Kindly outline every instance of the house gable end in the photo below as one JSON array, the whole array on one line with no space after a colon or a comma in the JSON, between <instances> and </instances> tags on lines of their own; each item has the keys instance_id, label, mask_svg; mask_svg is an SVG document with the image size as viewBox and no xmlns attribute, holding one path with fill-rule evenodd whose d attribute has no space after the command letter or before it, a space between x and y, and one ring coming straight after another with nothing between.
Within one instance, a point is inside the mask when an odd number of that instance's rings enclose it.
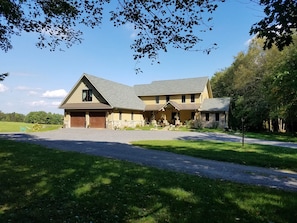
<instances>
[{"instance_id":1,"label":"house gable end","mask_svg":"<svg viewBox=\"0 0 297 223\"><path fill-rule=\"evenodd\" d=\"M111 107L119 109L143 110L144 110L145 106L142 100L136 96L134 89L132 87L122 84L108 80L94 76L93 75L85 74L86 77L95 88L101 94Z\"/></svg>"},{"instance_id":2,"label":"house gable end","mask_svg":"<svg viewBox=\"0 0 297 223\"><path fill-rule=\"evenodd\" d=\"M102 95L90 82L87 78L83 75L69 93L65 98L63 102L61 103L60 108L68 107L72 107L76 105L80 107L85 107L81 105L84 104L102 104L104 108L105 107L110 107L107 101ZM87 90L91 90L92 94L92 100L90 101L83 101L83 91L89 91Z\"/></svg>"}]
</instances>

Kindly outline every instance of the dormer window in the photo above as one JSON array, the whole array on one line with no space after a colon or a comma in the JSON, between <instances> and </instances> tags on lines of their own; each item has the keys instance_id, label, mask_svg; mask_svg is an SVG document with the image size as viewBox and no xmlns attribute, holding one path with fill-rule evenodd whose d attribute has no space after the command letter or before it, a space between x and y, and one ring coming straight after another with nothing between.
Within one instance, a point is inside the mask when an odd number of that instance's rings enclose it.
<instances>
[{"instance_id":1,"label":"dormer window","mask_svg":"<svg viewBox=\"0 0 297 223\"><path fill-rule=\"evenodd\" d=\"M82 90L82 101L86 102L91 101L92 101L92 90L90 89L86 90Z\"/></svg>"}]
</instances>

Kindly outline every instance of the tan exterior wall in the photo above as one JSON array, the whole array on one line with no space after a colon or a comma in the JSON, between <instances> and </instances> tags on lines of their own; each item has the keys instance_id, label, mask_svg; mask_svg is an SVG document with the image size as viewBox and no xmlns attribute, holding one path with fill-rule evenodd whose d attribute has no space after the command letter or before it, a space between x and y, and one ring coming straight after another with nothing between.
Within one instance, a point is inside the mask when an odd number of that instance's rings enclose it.
<instances>
[{"instance_id":1,"label":"tan exterior wall","mask_svg":"<svg viewBox=\"0 0 297 223\"><path fill-rule=\"evenodd\" d=\"M157 104L156 103L155 96L144 96L139 98L147 105Z\"/></svg>"},{"instance_id":2,"label":"tan exterior wall","mask_svg":"<svg viewBox=\"0 0 297 223\"><path fill-rule=\"evenodd\" d=\"M111 129L121 129L127 127L132 127L134 128L138 126L142 126L145 124L144 121L143 113L138 111L121 111L121 121L120 118L120 111L106 111L106 128ZM64 116L64 127L66 128L70 128L71 126L71 121L70 112L76 112L74 111L65 111ZM83 111L85 114L86 122L86 126L84 127L88 127L90 124L90 119L89 112L91 111ZM133 114L133 121L132 118L132 112ZM102 112L104 111L100 111L98 112Z\"/></svg>"},{"instance_id":3,"label":"tan exterior wall","mask_svg":"<svg viewBox=\"0 0 297 223\"><path fill-rule=\"evenodd\" d=\"M66 128L70 128L70 113L64 110L64 122L63 127Z\"/></svg>"},{"instance_id":4,"label":"tan exterior wall","mask_svg":"<svg viewBox=\"0 0 297 223\"><path fill-rule=\"evenodd\" d=\"M80 82L76 89L73 92L68 99L69 100L65 103L82 103L82 90L92 89L94 95L95 89L89 88L84 82ZM84 102L85 103L99 103L99 101L93 94L92 101Z\"/></svg>"},{"instance_id":5,"label":"tan exterior wall","mask_svg":"<svg viewBox=\"0 0 297 223\"><path fill-rule=\"evenodd\" d=\"M199 102L202 103L204 99L212 98L213 97L209 95L209 92L207 87L206 85L202 93L201 94L200 99L199 97Z\"/></svg>"},{"instance_id":6,"label":"tan exterior wall","mask_svg":"<svg viewBox=\"0 0 297 223\"><path fill-rule=\"evenodd\" d=\"M144 124L144 120L143 113L138 111L133 111L125 110L121 111L117 110L118 111L115 111L108 113L106 121L107 125L106 124L107 128L112 129L122 129L128 127L132 127L134 128L138 126L143 126ZM133 112L133 116L132 114Z\"/></svg>"},{"instance_id":7,"label":"tan exterior wall","mask_svg":"<svg viewBox=\"0 0 297 223\"><path fill-rule=\"evenodd\" d=\"M147 105L152 105L156 104L156 97L154 96L145 96L139 98ZM170 97L170 101L173 101L178 103L182 103L182 95L169 95ZM198 93L196 94L195 95L195 102L193 103L201 103L202 101L202 97L201 99L202 94ZM184 104L190 104L194 102L191 102L191 94L186 94L185 96L185 100ZM159 96L159 104L164 105L162 104L166 104L166 96ZM203 92L203 98L209 98L207 89L205 87L205 89Z\"/></svg>"}]
</instances>

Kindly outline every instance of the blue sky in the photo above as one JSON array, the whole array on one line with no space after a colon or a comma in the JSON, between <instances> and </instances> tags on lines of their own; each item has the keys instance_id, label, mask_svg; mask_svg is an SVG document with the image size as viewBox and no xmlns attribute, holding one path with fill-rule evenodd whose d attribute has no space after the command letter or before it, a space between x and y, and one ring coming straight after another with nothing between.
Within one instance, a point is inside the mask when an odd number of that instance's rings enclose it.
<instances>
[{"instance_id":1,"label":"blue sky","mask_svg":"<svg viewBox=\"0 0 297 223\"><path fill-rule=\"evenodd\" d=\"M57 108L65 96L79 79L83 72L132 86L136 84L150 83L151 81L206 76L210 78L218 71L230 66L238 53L247 49L249 40L253 37L248 34L251 25L260 20L263 14L260 7L248 0L231 0L220 5L214 14L212 23L214 27L213 31L203 34L204 41L201 47L209 45L215 42L218 44L218 49L214 50L208 55L201 52L190 52L169 48L167 53L160 53L159 59L162 64L151 65L151 61L144 59L138 64L133 60L133 52L130 48L136 31L127 26L116 28L106 18L101 28L91 29L83 29L84 35L84 40L82 44L73 46L65 51L57 51L51 52L47 49L39 49L34 45L37 41L37 34L24 34L19 37L13 37L13 49L5 53L0 50L0 73L9 72L9 76L0 84L0 111L7 113L14 112L26 114L32 111L43 111L63 114L63 110ZM134 69L138 65L144 73L136 74Z\"/></svg>"}]
</instances>

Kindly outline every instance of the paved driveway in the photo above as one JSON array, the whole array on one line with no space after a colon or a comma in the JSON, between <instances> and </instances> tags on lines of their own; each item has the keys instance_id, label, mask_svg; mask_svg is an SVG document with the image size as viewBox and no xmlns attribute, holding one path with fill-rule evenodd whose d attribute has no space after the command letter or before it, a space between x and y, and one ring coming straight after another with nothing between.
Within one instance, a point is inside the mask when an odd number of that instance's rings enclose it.
<instances>
[{"instance_id":1,"label":"paved driveway","mask_svg":"<svg viewBox=\"0 0 297 223\"><path fill-rule=\"evenodd\" d=\"M168 131L122 131L90 129L62 129L60 130L41 133L25 134L1 134L0 136L23 141L35 143L49 147L67 151L73 151L122 160L128 161L143 165L175 171L216 179L228 180L241 183L259 185L287 190L297 191L297 172L287 172L275 169L269 169L223 162L202 159L160 151L148 150L130 145L129 142L137 140L154 139L177 139L181 140L188 139L198 139L240 142L242 137L223 134ZM256 139L245 139L245 143L257 143L290 147L297 148L297 144L254 140Z\"/></svg>"}]
</instances>

